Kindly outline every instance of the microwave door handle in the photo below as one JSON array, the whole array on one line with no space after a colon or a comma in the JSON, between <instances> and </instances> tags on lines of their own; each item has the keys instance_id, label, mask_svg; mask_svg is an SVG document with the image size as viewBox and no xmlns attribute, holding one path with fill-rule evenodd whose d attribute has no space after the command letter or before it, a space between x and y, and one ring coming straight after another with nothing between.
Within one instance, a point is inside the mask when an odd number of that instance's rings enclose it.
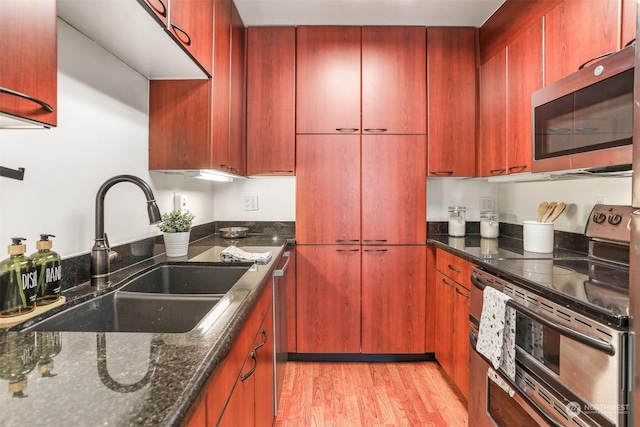
<instances>
[{"instance_id":1,"label":"microwave door handle","mask_svg":"<svg viewBox=\"0 0 640 427\"><path fill-rule=\"evenodd\" d=\"M615 348L610 344L603 340L592 337L551 321L541 316L535 312L520 304L511 299L506 304L517 311L546 326L562 335L591 347L603 352L611 356L615 355ZM486 286L477 276L473 275L471 278L473 285L482 291Z\"/></svg>"},{"instance_id":2,"label":"microwave door handle","mask_svg":"<svg viewBox=\"0 0 640 427\"><path fill-rule=\"evenodd\" d=\"M537 409L546 419L546 421L550 423L555 427L563 427L563 425L559 423L547 412L535 402L530 399L526 394L520 392L520 390L514 382L509 378L504 375L498 370L494 370L499 377L503 379L512 389L517 390L516 392L519 393L520 397L526 401L530 405ZM469 335L469 339L472 346L472 351L474 351L475 355L479 357L489 366L493 366L492 362L490 361L483 355L476 350L477 340L477 335L474 330L470 330Z\"/></svg>"}]
</instances>

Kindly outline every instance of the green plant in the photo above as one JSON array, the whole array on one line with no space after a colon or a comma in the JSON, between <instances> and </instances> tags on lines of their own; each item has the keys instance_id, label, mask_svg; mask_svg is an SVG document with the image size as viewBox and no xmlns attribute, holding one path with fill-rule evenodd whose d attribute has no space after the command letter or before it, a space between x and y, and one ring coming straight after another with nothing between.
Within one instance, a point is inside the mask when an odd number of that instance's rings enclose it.
<instances>
[{"instance_id":1,"label":"green plant","mask_svg":"<svg viewBox=\"0 0 640 427\"><path fill-rule=\"evenodd\" d=\"M158 226L162 232L169 233L188 232L191 228L195 215L188 211L173 211L168 213L164 213L161 218L163 220L158 225Z\"/></svg>"}]
</instances>

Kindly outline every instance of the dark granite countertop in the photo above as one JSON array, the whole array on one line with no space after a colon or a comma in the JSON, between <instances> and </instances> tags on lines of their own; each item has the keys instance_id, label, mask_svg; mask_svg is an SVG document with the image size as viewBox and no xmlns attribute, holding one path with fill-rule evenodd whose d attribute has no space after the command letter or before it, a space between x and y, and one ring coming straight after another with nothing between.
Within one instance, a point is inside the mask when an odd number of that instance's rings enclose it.
<instances>
[{"instance_id":1,"label":"dark granite countertop","mask_svg":"<svg viewBox=\"0 0 640 427\"><path fill-rule=\"evenodd\" d=\"M291 236L255 235L233 241L213 235L191 243L186 261L219 261L219 251L233 243L251 252L273 251L273 258L267 265L256 264L229 292L231 303L208 329L198 327L190 332L179 334L50 332L25 332L18 329L35 322L28 321L0 333L0 425L5 426L149 426L153 425L172 426L180 424L208 379L228 353L248 315L268 281ZM111 274L113 284L107 289L97 290L86 283L66 291L67 303L57 311L117 288L120 281L137 272L168 260L163 254Z\"/></svg>"}]
</instances>

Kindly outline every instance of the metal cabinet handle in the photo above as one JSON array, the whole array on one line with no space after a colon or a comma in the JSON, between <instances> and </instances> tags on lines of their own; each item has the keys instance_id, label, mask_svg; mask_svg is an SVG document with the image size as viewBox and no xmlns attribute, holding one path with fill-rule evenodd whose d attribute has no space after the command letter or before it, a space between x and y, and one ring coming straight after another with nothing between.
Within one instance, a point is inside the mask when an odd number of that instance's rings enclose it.
<instances>
[{"instance_id":1,"label":"metal cabinet handle","mask_svg":"<svg viewBox=\"0 0 640 427\"><path fill-rule=\"evenodd\" d=\"M526 164L522 164L524 165L518 165L510 167L509 166L509 171L513 172L516 171L520 171L525 169L529 166Z\"/></svg>"},{"instance_id":2,"label":"metal cabinet handle","mask_svg":"<svg viewBox=\"0 0 640 427\"><path fill-rule=\"evenodd\" d=\"M174 33L179 40L184 44L188 46L191 46L191 38L187 32L183 29L177 25L173 23L170 23L171 27ZM186 40L178 34L179 33L183 34L186 38Z\"/></svg>"},{"instance_id":3,"label":"metal cabinet handle","mask_svg":"<svg viewBox=\"0 0 640 427\"><path fill-rule=\"evenodd\" d=\"M389 250L385 249L363 249L363 252L375 252L379 253L382 252L386 252Z\"/></svg>"},{"instance_id":4,"label":"metal cabinet handle","mask_svg":"<svg viewBox=\"0 0 640 427\"><path fill-rule=\"evenodd\" d=\"M436 175L441 175L446 176L453 175L454 173L454 171L430 171L431 174Z\"/></svg>"},{"instance_id":5,"label":"metal cabinet handle","mask_svg":"<svg viewBox=\"0 0 640 427\"><path fill-rule=\"evenodd\" d=\"M446 281L446 279L442 278L442 282L446 285L453 288L454 287L456 286L452 284L451 284Z\"/></svg>"},{"instance_id":6,"label":"metal cabinet handle","mask_svg":"<svg viewBox=\"0 0 640 427\"><path fill-rule=\"evenodd\" d=\"M336 249L336 252L358 252L361 250L357 249Z\"/></svg>"},{"instance_id":7,"label":"metal cabinet handle","mask_svg":"<svg viewBox=\"0 0 640 427\"><path fill-rule=\"evenodd\" d=\"M505 168L500 168L498 169L494 169L490 170L490 172L492 175L501 174L507 171L506 170Z\"/></svg>"},{"instance_id":8,"label":"metal cabinet handle","mask_svg":"<svg viewBox=\"0 0 640 427\"><path fill-rule=\"evenodd\" d=\"M387 239L365 239L364 242L387 242Z\"/></svg>"},{"instance_id":9,"label":"metal cabinet handle","mask_svg":"<svg viewBox=\"0 0 640 427\"><path fill-rule=\"evenodd\" d=\"M358 242L361 240L357 239L336 239L336 243L354 242Z\"/></svg>"},{"instance_id":10,"label":"metal cabinet handle","mask_svg":"<svg viewBox=\"0 0 640 427\"><path fill-rule=\"evenodd\" d=\"M598 59L600 59L611 55L617 52L615 50L597 56L587 61L579 66L578 70L580 70L590 63Z\"/></svg>"},{"instance_id":11,"label":"metal cabinet handle","mask_svg":"<svg viewBox=\"0 0 640 427\"><path fill-rule=\"evenodd\" d=\"M380 133L388 131L388 129L386 128L371 128L367 129L362 129L367 132L371 132Z\"/></svg>"},{"instance_id":12,"label":"metal cabinet handle","mask_svg":"<svg viewBox=\"0 0 640 427\"><path fill-rule=\"evenodd\" d=\"M457 269L450 264L448 264L448 268L453 271L457 273L461 273L461 270Z\"/></svg>"},{"instance_id":13,"label":"metal cabinet handle","mask_svg":"<svg viewBox=\"0 0 640 427\"><path fill-rule=\"evenodd\" d=\"M251 352L250 357L253 360L252 367L246 374L242 375L241 380L243 382L249 378L255 371L257 367L258 361L255 352Z\"/></svg>"},{"instance_id":14,"label":"metal cabinet handle","mask_svg":"<svg viewBox=\"0 0 640 427\"><path fill-rule=\"evenodd\" d=\"M356 128L336 128L336 131L341 132L356 132L360 129Z\"/></svg>"},{"instance_id":15,"label":"metal cabinet handle","mask_svg":"<svg viewBox=\"0 0 640 427\"><path fill-rule=\"evenodd\" d=\"M160 0L156 0L156 2L151 1L153 0L147 0L146 3L155 11L161 16L166 18L167 16L167 9L164 3ZM161 8L156 7L155 3L156 3L157 2L161 7Z\"/></svg>"},{"instance_id":16,"label":"metal cabinet handle","mask_svg":"<svg viewBox=\"0 0 640 427\"><path fill-rule=\"evenodd\" d=\"M269 173L291 173L295 172L293 170L275 169L271 169L270 168Z\"/></svg>"},{"instance_id":17,"label":"metal cabinet handle","mask_svg":"<svg viewBox=\"0 0 640 427\"><path fill-rule=\"evenodd\" d=\"M268 339L268 335L266 330L264 329L263 329L260 331L263 336L263 341L255 346L254 349L254 350L258 350L259 349L265 345Z\"/></svg>"},{"instance_id":18,"label":"metal cabinet handle","mask_svg":"<svg viewBox=\"0 0 640 427\"><path fill-rule=\"evenodd\" d=\"M53 114L54 110L52 106L47 103L43 101L23 93L12 90L4 87L0 87L0 92L19 97L38 104L46 111Z\"/></svg>"},{"instance_id":19,"label":"metal cabinet handle","mask_svg":"<svg viewBox=\"0 0 640 427\"><path fill-rule=\"evenodd\" d=\"M283 258L287 257L287 259L284 265L281 269L276 269L273 274L274 277L283 277L286 270L291 259L291 251L287 251L283 253Z\"/></svg>"},{"instance_id":20,"label":"metal cabinet handle","mask_svg":"<svg viewBox=\"0 0 640 427\"><path fill-rule=\"evenodd\" d=\"M574 340L603 352L611 356L615 355L615 348L610 344L603 340L595 338L573 330L563 325L553 322L511 299L506 304L519 312L520 312L537 322L554 330L560 334ZM483 291L486 286L480 278L475 275L471 275L471 280L475 287Z\"/></svg>"},{"instance_id":21,"label":"metal cabinet handle","mask_svg":"<svg viewBox=\"0 0 640 427\"><path fill-rule=\"evenodd\" d=\"M470 298L470 294L463 293L456 287L455 289L456 293L466 298Z\"/></svg>"}]
</instances>

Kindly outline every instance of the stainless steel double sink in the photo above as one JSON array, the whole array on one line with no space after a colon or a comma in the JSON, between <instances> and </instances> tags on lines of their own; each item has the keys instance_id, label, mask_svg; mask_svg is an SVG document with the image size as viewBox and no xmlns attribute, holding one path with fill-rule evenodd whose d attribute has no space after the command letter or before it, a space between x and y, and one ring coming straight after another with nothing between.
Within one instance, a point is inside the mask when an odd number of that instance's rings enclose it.
<instances>
[{"instance_id":1,"label":"stainless steel double sink","mask_svg":"<svg viewBox=\"0 0 640 427\"><path fill-rule=\"evenodd\" d=\"M43 320L25 329L31 331L123 332L174 333L184 333L192 330L225 298L230 298L226 294L250 268L251 264L226 265L195 263L166 263L155 266L128 280L116 290L72 307Z\"/></svg>"}]
</instances>

